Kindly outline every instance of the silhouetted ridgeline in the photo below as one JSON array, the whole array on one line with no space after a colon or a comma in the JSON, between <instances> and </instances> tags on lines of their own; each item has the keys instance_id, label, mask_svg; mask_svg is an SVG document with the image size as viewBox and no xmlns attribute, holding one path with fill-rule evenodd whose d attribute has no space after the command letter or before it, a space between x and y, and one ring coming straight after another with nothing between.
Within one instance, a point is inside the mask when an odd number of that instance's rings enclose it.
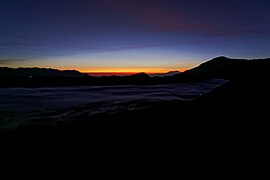
<instances>
[{"instance_id":1,"label":"silhouetted ridgeline","mask_svg":"<svg viewBox=\"0 0 270 180\"><path fill-rule=\"evenodd\" d=\"M166 73L161 73L149 74L150 77L158 77L171 76L175 75L180 73L180 71L170 71Z\"/></svg>"},{"instance_id":2,"label":"silhouetted ridgeline","mask_svg":"<svg viewBox=\"0 0 270 180\"><path fill-rule=\"evenodd\" d=\"M122 77L118 76L96 77L92 76L72 70L73 71L61 71L53 69L27 68L22 68L14 69L5 67L0 69L0 77L1 83L0 87L31 87L54 86L73 86L96 85L112 85L129 84L133 85L148 84L165 84L185 82L197 82L206 79L217 78L233 80L241 79L242 81L245 80L263 81L269 77L270 77L270 59L247 60L241 59L231 59L224 57L217 57L198 66L190 70L180 73L173 72L171 76L157 76L151 77L145 73L141 73Z\"/></svg>"},{"instance_id":3,"label":"silhouetted ridgeline","mask_svg":"<svg viewBox=\"0 0 270 180\"><path fill-rule=\"evenodd\" d=\"M83 77L88 76L88 75L75 70L63 70L63 71L55 69L39 68L17 68L17 69L5 67L0 67L0 77L20 77L39 76L53 76L72 77Z\"/></svg>"},{"instance_id":4,"label":"silhouetted ridgeline","mask_svg":"<svg viewBox=\"0 0 270 180\"><path fill-rule=\"evenodd\" d=\"M196 76L200 76L204 78L209 78L207 77L214 78L231 79L244 78L250 78L257 77L259 76L263 78L267 75L270 75L270 58L264 59L247 60L245 59L232 59L225 57L218 57L199 65L199 66L185 72L186 74L190 74Z\"/></svg>"},{"instance_id":5,"label":"silhouetted ridgeline","mask_svg":"<svg viewBox=\"0 0 270 180\"><path fill-rule=\"evenodd\" d=\"M126 84L137 85L167 83L171 82L164 78L152 78L145 73L140 73L128 76L110 76L98 77L92 76L76 71L61 71L53 69L35 68L21 68L15 69L4 67L0 69L0 78L1 82L0 87L37 87L50 86L54 87L61 86L76 86L99 85L122 85Z\"/></svg>"}]
</instances>

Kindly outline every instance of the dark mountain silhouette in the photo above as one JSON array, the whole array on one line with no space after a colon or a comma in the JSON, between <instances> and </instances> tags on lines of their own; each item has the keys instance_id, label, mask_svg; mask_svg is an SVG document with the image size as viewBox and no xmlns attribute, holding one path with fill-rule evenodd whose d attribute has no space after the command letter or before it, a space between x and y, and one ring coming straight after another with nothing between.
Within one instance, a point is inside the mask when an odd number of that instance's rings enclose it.
<instances>
[{"instance_id":1,"label":"dark mountain silhouette","mask_svg":"<svg viewBox=\"0 0 270 180\"><path fill-rule=\"evenodd\" d=\"M129 84L127 83L136 84L149 84L153 83L152 80L148 74L144 73L140 73L132 75L129 76L125 76L121 78L124 84Z\"/></svg>"},{"instance_id":2,"label":"dark mountain silhouette","mask_svg":"<svg viewBox=\"0 0 270 180\"><path fill-rule=\"evenodd\" d=\"M170 71L166 73L159 73L151 74L147 74L151 77L158 77L171 76L181 73L178 71Z\"/></svg>"},{"instance_id":3,"label":"dark mountain silhouette","mask_svg":"<svg viewBox=\"0 0 270 180\"><path fill-rule=\"evenodd\" d=\"M140 73L128 76L117 76L95 77L84 74L74 70L70 71L69 70L63 71L53 69L35 68L21 68L15 69L4 67L0 69L0 78L1 82L0 87L14 87L18 86L25 87L58 86L74 86L97 85L118 85L122 84L124 85L129 84L133 85L148 84L159 84L182 83L180 82L191 83L201 81L205 79L211 79L216 78L232 80L238 80L239 84L250 81L257 84L267 81L270 76L270 59L244 60L246 59L232 59L225 57L217 57L183 73L169 72L169 74L175 74L170 76L156 76L152 77L144 73Z\"/></svg>"},{"instance_id":4,"label":"dark mountain silhouette","mask_svg":"<svg viewBox=\"0 0 270 180\"><path fill-rule=\"evenodd\" d=\"M1 82L0 87L43 87L47 86L51 87L64 86L78 86L101 85L123 85L128 84L132 85L153 84L153 80L145 73L140 73L128 76L112 76L96 77L81 73L77 71L62 71L51 69L29 68L20 68L16 69L8 68L0 68L0 80Z\"/></svg>"},{"instance_id":5,"label":"dark mountain silhouette","mask_svg":"<svg viewBox=\"0 0 270 180\"><path fill-rule=\"evenodd\" d=\"M141 79L145 78L145 79L149 78L149 75L145 73L141 72L143 73L139 73L127 76L126 77L137 79Z\"/></svg>"},{"instance_id":6,"label":"dark mountain silhouette","mask_svg":"<svg viewBox=\"0 0 270 180\"><path fill-rule=\"evenodd\" d=\"M221 56L223 57L218 57L204 63L203 63L197 67L194 68L185 72L187 74L189 74L195 76L200 76L206 78L220 78L227 79L244 78L248 78L254 76L263 76L267 74L270 74L269 67L270 69L270 58L264 59L249 60L243 59L232 59L225 57Z\"/></svg>"},{"instance_id":7,"label":"dark mountain silhouette","mask_svg":"<svg viewBox=\"0 0 270 180\"><path fill-rule=\"evenodd\" d=\"M5 67L0 67L0 77L20 77L46 76L54 76L73 77L84 77L88 76L88 75L75 70L63 70L63 71L55 69L39 68L15 68L17 69Z\"/></svg>"}]
</instances>

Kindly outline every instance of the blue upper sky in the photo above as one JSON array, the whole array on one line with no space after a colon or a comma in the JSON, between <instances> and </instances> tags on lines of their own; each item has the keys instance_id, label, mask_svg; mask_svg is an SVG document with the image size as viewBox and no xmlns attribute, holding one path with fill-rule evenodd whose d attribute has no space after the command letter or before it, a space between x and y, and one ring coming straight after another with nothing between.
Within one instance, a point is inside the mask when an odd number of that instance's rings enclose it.
<instances>
[{"instance_id":1,"label":"blue upper sky","mask_svg":"<svg viewBox=\"0 0 270 180\"><path fill-rule=\"evenodd\" d=\"M0 0L0 66L21 67L47 67L63 69L76 69L81 71L106 72L143 72L163 72L173 70L183 70L195 66L204 61L220 55L239 58L261 58L270 57L270 0L236 0L232 1L226 0Z\"/></svg>"}]
</instances>

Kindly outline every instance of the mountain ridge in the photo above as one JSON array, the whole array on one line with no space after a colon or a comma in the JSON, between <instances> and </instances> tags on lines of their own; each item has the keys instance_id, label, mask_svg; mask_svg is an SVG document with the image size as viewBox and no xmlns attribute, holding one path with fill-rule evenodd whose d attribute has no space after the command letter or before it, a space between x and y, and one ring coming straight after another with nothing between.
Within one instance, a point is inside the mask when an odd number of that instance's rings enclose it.
<instances>
[{"instance_id":1,"label":"mountain ridge","mask_svg":"<svg viewBox=\"0 0 270 180\"><path fill-rule=\"evenodd\" d=\"M147 74L151 77L158 77L171 76L181 73L180 71L170 71L165 73L161 73Z\"/></svg>"},{"instance_id":2,"label":"mountain ridge","mask_svg":"<svg viewBox=\"0 0 270 180\"><path fill-rule=\"evenodd\" d=\"M218 79L235 80L248 81L250 80L263 82L268 80L270 76L270 58L249 60L243 59L234 59L221 56L205 62L187 71L169 76L152 76L145 73L141 73L125 76L111 76L97 77L88 75L75 70L66 70L62 71L54 69L38 68L18 68L16 69L4 67L0 68L0 78L1 82L0 87L28 87L57 86L77 86L100 85L148 85L161 84L184 83L194 83L208 79Z\"/></svg>"},{"instance_id":3,"label":"mountain ridge","mask_svg":"<svg viewBox=\"0 0 270 180\"><path fill-rule=\"evenodd\" d=\"M40 68L36 67L30 68L21 68L23 67L18 68L0 67L0 76L8 77L9 76L21 76L19 77L28 76L58 76L77 77L82 77L89 76L88 74L82 73L76 70L61 70L49 68Z\"/></svg>"},{"instance_id":4,"label":"mountain ridge","mask_svg":"<svg viewBox=\"0 0 270 180\"><path fill-rule=\"evenodd\" d=\"M185 71L185 73L192 75L215 78L220 78L231 79L238 78L246 76L246 77L262 75L265 73L265 74L269 74L270 64L270 58L260 59L238 59L221 56L222 57L217 57L203 63L202 63L198 66L189 70Z\"/></svg>"}]
</instances>

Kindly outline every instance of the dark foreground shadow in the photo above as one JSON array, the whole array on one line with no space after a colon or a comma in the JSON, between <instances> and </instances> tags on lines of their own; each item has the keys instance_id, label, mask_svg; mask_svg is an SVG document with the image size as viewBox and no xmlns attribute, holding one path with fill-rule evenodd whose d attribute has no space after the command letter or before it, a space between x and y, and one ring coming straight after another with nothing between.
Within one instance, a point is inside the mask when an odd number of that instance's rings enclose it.
<instances>
[{"instance_id":1,"label":"dark foreground shadow","mask_svg":"<svg viewBox=\"0 0 270 180\"><path fill-rule=\"evenodd\" d=\"M58 145L65 142L72 145L76 144L85 145L93 147L102 147L111 148L115 146L122 146L135 147L139 145L143 147L154 145L161 148L171 147L170 149L178 147L189 147L193 150L197 148L209 147L224 148L240 146L244 144L254 147L264 146L268 136L268 125L270 108L269 103L270 102L268 74L268 62L254 66L249 63L242 69L242 65L231 65L231 61L226 58L222 57L219 59L215 59L211 61L209 66L205 67L205 64L198 68L192 75L209 77L230 79L230 82L199 98L191 102L184 102L176 101L160 103L145 109L130 111L125 111L113 114L104 113L89 117L85 116L78 116L76 120L68 124L62 126L46 127L39 127L23 126L16 129L14 131L2 134L5 138L12 139L10 142L23 142L32 141L35 143L54 142ZM219 61L226 70L215 70L216 63ZM243 70L239 71L228 71L234 66ZM256 71L248 71L255 67L258 67ZM211 67L209 73L206 73L207 67ZM177 75L172 78L177 78Z\"/></svg>"}]
</instances>

